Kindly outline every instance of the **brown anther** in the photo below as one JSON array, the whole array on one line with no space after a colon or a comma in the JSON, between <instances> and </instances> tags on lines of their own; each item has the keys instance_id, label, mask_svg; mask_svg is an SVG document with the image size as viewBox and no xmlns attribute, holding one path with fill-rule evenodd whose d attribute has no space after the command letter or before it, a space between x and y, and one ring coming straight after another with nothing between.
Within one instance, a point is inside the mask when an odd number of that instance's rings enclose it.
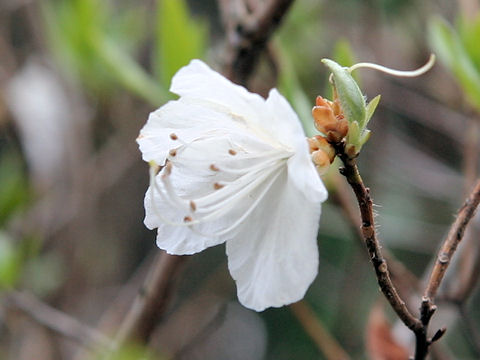
<instances>
[{"instance_id":1,"label":"brown anther","mask_svg":"<svg viewBox=\"0 0 480 360\"><path fill-rule=\"evenodd\" d=\"M178 137L175 133L171 133L170 136L171 140L177 140L178 138Z\"/></svg>"},{"instance_id":2,"label":"brown anther","mask_svg":"<svg viewBox=\"0 0 480 360\"><path fill-rule=\"evenodd\" d=\"M185 216L183 220L185 221L183 222L191 222L193 219L189 216Z\"/></svg>"},{"instance_id":3,"label":"brown anther","mask_svg":"<svg viewBox=\"0 0 480 360\"><path fill-rule=\"evenodd\" d=\"M229 148L228 153L233 156L237 154L237 153L234 149L230 149Z\"/></svg>"},{"instance_id":4,"label":"brown anther","mask_svg":"<svg viewBox=\"0 0 480 360\"><path fill-rule=\"evenodd\" d=\"M176 149L172 149L169 151L169 155L173 157L176 156L177 152Z\"/></svg>"},{"instance_id":5,"label":"brown anther","mask_svg":"<svg viewBox=\"0 0 480 360\"><path fill-rule=\"evenodd\" d=\"M196 211L196 204L192 199L190 202L190 208L192 211Z\"/></svg>"},{"instance_id":6,"label":"brown anther","mask_svg":"<svg viewBox=\"0 0 480 360\"><path fill-rule=\"evenodd\" d=\"M211 164L209 168L210 168L210 170L214 171L218 171L220 170L216 165L212 164Z\"/></svg>"},{"instance_id":7,"label":"brown anther","mask_svg":"<svg viewBox=\"0 0 480 360\"><path fill-rule=\"evenodd\" d=\"M217 181L213 186L215 190L218 190L224 187L225 186L219 183Z\"/></svg>"}]
</instances>

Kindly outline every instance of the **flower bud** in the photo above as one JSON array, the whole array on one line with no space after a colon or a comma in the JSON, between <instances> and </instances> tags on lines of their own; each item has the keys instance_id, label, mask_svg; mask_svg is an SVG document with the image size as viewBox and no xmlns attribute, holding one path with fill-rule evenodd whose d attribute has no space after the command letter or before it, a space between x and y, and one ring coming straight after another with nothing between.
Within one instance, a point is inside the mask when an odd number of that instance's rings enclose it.
<instances>
[{"instance_id":1,"label":"flower bud","mask_svg":"<svg viewBox=\"0 0 480 360\"><path fill-rule=\"evenodd\" d=\"M328 170L330 166L330 162L328 154L322 150L317 150L312 153L312 159L319 174L321 175L325 174Z\"/></svg>"},{"instance_id":2,"label":"flower bud","mask_svg":"<svg viewBox=\"0 0 480 360\"><path fill-rule=\"evenodd\" d=\"M332 102L319 96L316 99L316 106L313 107L312 112L316 129L324 134L330 142L335 143L340 142L347 134L349 125L342 112L338 99Z\"/></svg>"},{"instance_id":3,"label":"flower bud","mask_svg":"<svg viewBox=\"0 0 480 360\"><path fill-rule=\"evenodd\" d=\"M335 157L335 151L331 144L328 142L326 138L317 135L311 138L308 138L309 148L310 153L312 153L316 151L321 150L327 155L330 163L332 163Z\"/></svg>"}]
</instances>

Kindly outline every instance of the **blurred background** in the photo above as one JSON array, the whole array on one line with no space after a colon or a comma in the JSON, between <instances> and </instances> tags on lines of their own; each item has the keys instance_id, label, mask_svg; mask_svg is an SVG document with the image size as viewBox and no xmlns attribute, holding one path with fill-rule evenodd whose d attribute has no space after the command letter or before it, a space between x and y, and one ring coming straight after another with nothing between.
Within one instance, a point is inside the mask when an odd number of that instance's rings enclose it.
<instances>
[{"instance_id":1,"label":"blurred background","mask_svg":"<svg viewBox=\"0 0 480 360\"><path fill-rule=\"evenodd\" d=\"M168 91L171 76L193 58L201 58L221 72L226 60L225 22L215 0L102 1L88 0L0 0L0 359L94 359L97 352L83 350L92 337L69 333L61 326L70 320L90 334L93 328L112 337L130 306L157 252L154 233L143 226L143 197L148 185L148 165L142 162L135 140L149 113L173 97ZM359 158L360 170L376 204L378 228L384 248L411 273L400 278L402 293L417 309L420 303L416 287L428 273L430 262L478 174L480 87L480 3L475 0L368 0L296 0L273 35L247 86L263 95L270 87L278 87L296 109L308 133L313 134L310 113L316 95L331 96L327 72L319 60L327 56L346 66L361 61L376 62L396 69L411 70L424 64L432 51L440 60L428 74L416 79L397 79L366 69L355 74L367 98L382 94L380 105L371 123L372 136ZM380 292L366 252L359 239L355 223L356 208L348 188L334 165L325 177L331 198L324 204L319 236L320 260L319 273L300 308L269 309L259 314L244 308L236 300L234 283L228 272L223 244L188 258L183 264L168 305L150 340L147 353L144 347L131 347L118 354L117 359L336 359L322 350L322 341L309 336L308 324L323 324L324 339L337 342L352 359L399 359L394 352L412 348L410 333L395 320ZM478 294L475 290L479 269L479 222L475 219L446 278L433 328L446 325L448 330L432 357L439 359L480 359Z\"/></svg>"}]
</instances>

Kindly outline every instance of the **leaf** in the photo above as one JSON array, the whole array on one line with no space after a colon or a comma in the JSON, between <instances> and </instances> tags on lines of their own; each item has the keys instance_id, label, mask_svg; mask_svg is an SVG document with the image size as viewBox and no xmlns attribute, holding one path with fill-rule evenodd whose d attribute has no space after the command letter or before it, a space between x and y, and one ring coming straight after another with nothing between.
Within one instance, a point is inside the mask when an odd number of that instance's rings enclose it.
<instances>
[{"instance_id":1,"label":"leaf","mask_svg":"<svg viewBox=\"0 0 480 360\"><path fill-rule=\"evenodd\" d=\"M171 79L176 72L182 67L188 64L189 61L196 58L203 58L206 50L207 38L207 28L205 24L194 20L190 15L185 0L157 0L157 19L155 33L155 45L154 64L155 72L158 78L167 89Z\"/></svg>"},{"instance_id":2,"label":"leaf","mask_svg":"<svg viewBox=\"0 0 480 360\"><path fill-rule=\"evenodd\" d=\"M347 119L351 123L356 120L361 128L365 127L364 126L366 115L366 106L364 97L359 87L346 68L342 67L335 62L329 59L322 59L322 62L332 71L334 79L334 83L342 109Z\"/></svg>"},{"instance_id":3,"label":"leaf","mask_svg":"<svg viewBox=\"0 0 480 360\"><path fill-rule=\"evenodd\" d=\"M13 245L13 241L4 233L0 232L0 290L6 288L10 288L14 286L19 277L21 268L21 258L17 250Z\"/></svg>"},{"instance_id":4,"label":"leaf","mask_svg":"<svg viewBox=\"0 0 480 360\"><path fill-rule=\"evenodd\" d=\"M480 75L469 56L454 29L442 19L438 18L433 18L430 22L429 32L431 45L443 63L450 69L465 92L469 101L478 109L480 109Z\"/></svg>"},{"instance_id":5,"label":"leaf","mask_svg":"<svg viewBox=\"0 0 480 360\"><path fill-rule=\"evenodd\" d=\"M366 127L367 126L377 107L381 98L381 95L378 95L370 101L366 107L366 117L364 127Z\"/></svg>"},{"instance_id":6,"label":"leaf","mask_svg":"<svg viewBox=\"0 0 480 360\"><path fill-rule=\"evenodd\" d=\"M472 19L463 17L458 20L458 25L457 27L460 39L466 51L469 55L476 68L479 69L480 67L480 46L478 46L480 39L480 12Z\"/></svg>"},{"instance_id":7,"label":"leaf","mask_svg":"<svg viewBox=\"0 0 480 360\"><path fill-rule=\"evenodd\" d=\"M334 46L333 53L332 57L334 61L340 65L345 67L349 67L355 64L355 59L353 51L348 40L344 39L340 39ZM359 75L358 77L359 72L355 72L352 76L359 86L361 85L359 81Z\"/></svg>"}]
</instances>

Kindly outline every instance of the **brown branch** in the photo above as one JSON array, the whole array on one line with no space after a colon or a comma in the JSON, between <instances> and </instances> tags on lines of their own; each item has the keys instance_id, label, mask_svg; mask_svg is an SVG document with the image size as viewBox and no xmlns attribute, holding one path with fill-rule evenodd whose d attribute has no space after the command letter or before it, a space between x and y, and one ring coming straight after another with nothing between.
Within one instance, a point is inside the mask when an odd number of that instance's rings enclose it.
<instances>
[{"instance_id":1,"label":"brown branch","mask_svg":"<svg viewBox=\"0 0 480 360\"><path fill-rule=\"evenodd\" d=\"M342 182L338 176L335 176L334 182L335 184L335 190L328 196L339 205L353 232L357 235L356 238L363 244L363 233L361 227L361 223L352 199L348 195L346 185ZM402 297L406 297L413 287L414 290L420 291L420 286L418 278L411 272L386 249L383 249L383 255L389 266L390 275L396 283L398 291Z\"/></svg>"},{"instance_id":2,"label":"brown branch","mask_svg":"<svg viewBox=\"0 0 480 360\"><path fill-rule=\"evenodd\" d=\"M39 300L33 296L25 293L17 292L10 292L5 297L8 306L19 309L28 315L38 323L66 337L74 340L83 345L93 349L106 348L111 345L111 340L102 333L95 329L83 324L76 319L60 311L53 308Z\"/></svg>"},{"instance_id":3,"label":"brown branch","mask_svg":"<svg viewBox=\"0 0 480 360\"><path fill-rule=\"evenodd\" d=\"M316 315L304 300L289 305L290 309L302 326L308 335L309 335L316 345L319 351L324 355L327 360L350 360L349 356L325 328Z\"/></svg>"},{"instance_id":4,"label":"brown branch","mask_svg":"<svg viewBox=\"0 0 480 360\"><path fill-rule=\"evenodd\" d=\"M475 213L480 201L480 180L478 180L473 190L459 211L456 219L452 225L448 234L439 252L438 253L436 262L432 270L424 295L424 300L432 304L441 282L458 245L462 239L466 228Z\"/></svg>"},{"instance_id":5,"label":"brown branch","mask_svg":"<svg viewBox=\"0 0 480 360\"><path fill-rule=\"evenodd\" d=\"M382 254L379 242L377 238L373 212L373 204L369 190L364 184L357 167L355 159L350 158L345 152L345 144L342 142L334 145L337 154L342 161L345 167L341 170L341 174L345 176L356 196L362 220L362 236L366 246L377 277L377 280L381 290L393 309L405 325L414 332L422 328L422 324L419 319L412 315L408 309L405 303L400 297L391 279L387 263Z\"/></svg>"},{"instance_id":6,"label":"brown branch","mask_svg":"<svg viewBox=\"0 0 480 360\"><path fill-rule=\"evenodd\" d=\"M186 257L171 255L161 251L152 265L150 273L147 277L143 286L139 291L138 295L120 327L115 340L115 348L121 347L124 343L133 341L143 343L147 342L155 327L158 321L164 313L171 297L173 283L181 268L181 264L185 261Z\"/></svg>"},{"instance_id":7,"label":"brown branch","mask_svg":"<svg viewBox=\"0 0 480 360\"><path fill-rule=\"evenodd\" d=\"M227 56L224 74L231 80L236 83L246 86L249 78L266 46L269 39L273 32L277 29L288 10L292 4L294 0L269 0L256 7L253 12L249 13L246 5L243 1L239 7L239 0L218 0L227 32Z\"/></svg>"},{"instance_id":8,"label":"brown branch","mask_svg":"<svg viewBox=\"0 0 480 360\"><path fill-rule=\"evenodd\" d=\"M464 235L466 227L474 215L480 202L480 178L476 184L473 190L459 211L457 217L451 227L448 234L441 247L438 253L436 261L430 275L424 294L420 310L421 314L422 328L416 332L416 338L417 342L416 347L415 360L422 360L426 358L431 343L435 341L435 334L433 339L427 339L428 328L431 318L436 309L436 305L434 303L435 297L457 247ZM445 332L441 328L440 332Z\"/></svg>"}]
</instances>

